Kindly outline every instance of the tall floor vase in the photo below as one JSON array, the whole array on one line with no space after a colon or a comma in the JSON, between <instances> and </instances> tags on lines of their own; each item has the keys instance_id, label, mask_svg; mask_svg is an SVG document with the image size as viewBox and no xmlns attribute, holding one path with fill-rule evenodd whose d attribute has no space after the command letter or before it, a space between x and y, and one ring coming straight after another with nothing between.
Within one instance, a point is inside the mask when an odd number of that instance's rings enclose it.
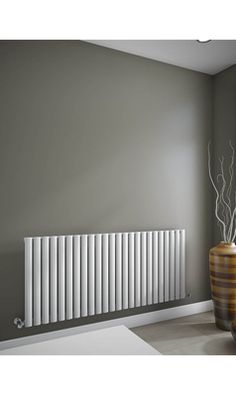
<instances>
[{"instance_id":1,"label":"tall floor vase","mask_svg":"<svg viewBox=\"0 0 236 394\"><path fill-rule=\"evenodd\" d=\"M210 278L212 297L214 306L215 322L218 328L229 331L230 330L231 322L236 319L236 247L235 243L228 243L222 242L210 250L209 255Z\"/></svg>"}]
</instances>

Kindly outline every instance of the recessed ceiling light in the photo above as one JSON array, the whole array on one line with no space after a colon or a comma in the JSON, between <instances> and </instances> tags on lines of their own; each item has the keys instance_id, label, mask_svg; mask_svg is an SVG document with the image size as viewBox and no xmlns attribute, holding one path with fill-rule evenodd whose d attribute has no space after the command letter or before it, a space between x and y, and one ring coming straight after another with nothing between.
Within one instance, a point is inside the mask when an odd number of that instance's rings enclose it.
<instances>
[{"instance_id":1,"label":"recessed ceiling light","mask_svg":"<svg viewBox=\"0 0 236 394\"><path fill-rule=\"evenodd\" d=\"M198 43L204 44L208 43L212 41L211 39L207 40L197 40Z\"/></svg>"}]
</instances>

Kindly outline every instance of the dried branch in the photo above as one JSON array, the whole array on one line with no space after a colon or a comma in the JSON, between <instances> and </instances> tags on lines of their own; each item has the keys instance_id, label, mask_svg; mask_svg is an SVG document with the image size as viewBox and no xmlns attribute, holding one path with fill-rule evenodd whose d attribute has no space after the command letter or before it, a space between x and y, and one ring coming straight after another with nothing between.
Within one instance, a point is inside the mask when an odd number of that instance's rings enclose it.
<instances>
[{"instance_id":1,"label":"dried branch","mask_svg":"<svg viewBox=\"0 0 236 394\"><path fill-rule=\"evenodd\" d=\"M208 148L208 170L210 179L216 194L215 212L216 217L221 224L223 229L223 240L226 241L226 225L219 215L219 193L217 188L213 180L213 178L211 172L211 164L210 147L210 143L209 141Z\"/></svg>"},{"instance_id":2,"label":"dried branch","mask_svg":"<svg viewBox=\"0 0 236 394\"><path fill-rule=\"evenodd\" d=\"M229 181L229 185L226 194L226 196L228 200L229 205L231 205L231 199L230 197L232 188L232 184L234 172L234 167L233 169L234 163L235 151L233 145L232 147L231 139L229 142L229 145L232 151L231 162L229 168L229 177L230 175Z\"/></svg>"},{"instance_id":3,"label":"dried branch","mask_svg":"<svg viewBox=\"0 0 236 394\"><path fill-rule=\"evenodd\" d=\"M219 159L220 165L220 172L216 176L216 181L218 185L216 187L211 171L211 164L210 145L210 141L208 144L208 170L210 179L216 194L215 209L215 215L217 219L221 234L224 242L233 242L236 237L236 192L235 190L234 209L232 209L231 204L231 197L234 172L235 150L230 140L229 145L232 151L230 163L228 171L229 175L226 180L224 169L224 155ZM227 183L228 180L228 186L226 189Z\"/></svg>"},{"instance_id":4,"label":"dried branch","mask_svg":"<svg viewBox=\"0 0 236 394\"><path fill-rule=\"evenodd\" d=\"M226 186L226 181L224 173L224 157L223 155L221 159L219 159L221 172L217 177L220 175L222 179L223 184L221 190L220 195L221 203L223 206L223 208L225 216L225 220L226 226L228 225L230 220L231 214L231 208L229 204L225 201L224 194Z\"/></svg>"}]
</instances>

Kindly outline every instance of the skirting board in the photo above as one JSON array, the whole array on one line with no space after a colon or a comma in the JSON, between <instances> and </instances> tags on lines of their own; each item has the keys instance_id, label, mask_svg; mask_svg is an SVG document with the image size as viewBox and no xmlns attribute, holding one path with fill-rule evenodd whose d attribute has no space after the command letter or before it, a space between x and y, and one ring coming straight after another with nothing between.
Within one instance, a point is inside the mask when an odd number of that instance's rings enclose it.
<instances>
[{"instance_id":1,"label":"skirting board","mask_svg":"<svg viewBox=\"0 0 236 394\"><path fill-rule=\"evenodd\" d=\"M167 320L169 320L200 313L211 311L213 308L212 300L209 300L201 302L195 303L176 307L150 312L140 314L126 317L118 318L110 320L66 329L25 337L8 340L0 342L0 350L8 349L8 348L26 345L28 344L37 343L49 340L77 334L101 329L123 325L129 328L131 328L151 324Z\"/></svg>"}]
</instances>

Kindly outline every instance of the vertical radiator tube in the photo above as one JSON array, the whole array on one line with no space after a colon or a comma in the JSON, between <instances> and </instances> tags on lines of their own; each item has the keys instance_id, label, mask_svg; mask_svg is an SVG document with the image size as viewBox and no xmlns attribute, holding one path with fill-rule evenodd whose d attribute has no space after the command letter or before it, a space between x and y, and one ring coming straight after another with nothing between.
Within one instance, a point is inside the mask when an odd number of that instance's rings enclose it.
<instances>
[{"instance_id":1,"label":"vertical radiator tube","mask_svg":"<svg viewBox=\"0 0 236 394\"><path fill-rule=\"evenodd\" d=\"M33 293L32 272L32 238L25 238L25 327L31 327L33 322L32 319L32 297Z\"/></svg>"},{"instance_id":2,"label":"vertical radiator tube","mask_svg":"<svg viewBox=\"0 0 236 394\"><path fill-rule=\"evenodd\" d=\"M37 236L34 240L34 325L36 326L41 324L41 238Z\"/></svg>"},{"instance_id":3,"label":"vertical radiator tube","mask_svg":"<svg viewBox=\"0 0 236 394\"><path fill-rule=\"evenodd\" d=\"M116 235L116 310L121 310L122 308L122 235L123 234L119 233L117 234Z\"/></svg>"},{"instance_id":4,"label":"vertical radiator tube","mask_svg":"<svg viewBox=\"0 0 236 394\"><path fill-rule=\"evenodd\" d=\"M185 230L181 230L180 233L180 259L181 263L180 272L180 282L181 286L180 297L183 298L186 296L186 281L185 262Z\"/></svg>"},{"instance_id":5,"label":"vertical radiator tube","mask_svg":"<svg viewBox=\"0 0 236 394\"><path fill-rule=\"evenodd\" d=\"M102 238L101 234L97 234L96 237L96 260L95 258L96 264L96 271L95 269L96 275L96 314L101 314L102 312Z\"/></svg>"},{"instance_id":6,"label":"vertical radiator tube","mask_svg":"<svg viewBox=\"0 0 236 394\"><path fill-rule=\"evenodd\" d=\"M134 279L135 281L134 274L134 233L130 233L129 236L128 242L129 248L129 271L128 275L129 279L129 308L134 308Z\"/></svg>"},{"instance_id":7,"label":"vertical radiator tube","mask_svg":"<svg viewBox=\"0 0 236 394\"><path fill-rule=\"evenodd\" d=\"M146 284L147 276L146 269L147 271L146 262L146 234L147 233L143 232L141 234L141 264L142 270L141 268L142 284L141 290L142 298L142 306L145 306L147 303L147 288Z\"/></svg>"},{"instance_id":8,"label":"vertical radiator tube","mask_svg":"<svg viewBox=\"0 0 236 394\"><path fill-rule=\"evenodd\" d=\"M103 237L103 313L105 313L109 311L109 301L108 282L108 234L104 234Z\"/></svg>"},{"instance_id":9,"label":"vertical radiator tube","mask_svg":"<svg viewBox=\"0 0 236 394\"><path fill-rule=\"evenodd\" d=\"M57 289L58 291L57 282L57 237L55 237L57 236L51 237L50 242L50 322L52 323L57 321L58 320L57 311L57 307L58 303L57 298Z\"/></svg>"},{"instance_id":10,"label":"vertical radiator tube","mask_svg":"<svg viewBox=\"0 0 236 394\"><path fill-rule=\"evenodd\" d=\"M110 301L109 310L110 312L115 311L115 234L111 234L110 236L109 243L110 246L109 251L109 264L110 268L109 277L109 287Z\"/></svg>"},{"instance_id":11,"label":"vertical radiator tube","mask_svg":"<svg viewBox=\"0 0 236 394\"><path fill-rule=\"evenodd\" d=\"M59 305L59 321L64 321L65 319L65 237L60 235L59 240L59 259L58 276L59 274L58 281L59 293L58 297Z\"/></svg>"},{"instance_id":12,"label":"vertical radiator tube","mask_svg":"<svg viewBox=\"0 0 236 394\"><path fill-rule=\"evenodd\" d=\"M73 237L71 236L67 236L66 239L66 319L69 320L73 318Z\"/></svg>"},{"instance_id":13,"label":"vertical radiator tube","mask_svg":"<svg viewBox=\"0 0 236 394\"><path fill-rule=\"evenodd\" d=\"M159 289L158 270L158 232L156 231L154 231L153 236L153 299L154 305L156 302L157 304L159 299L158 295Z\"/></svg>"},{"instance_id":14,"label":"vertical radiator tube","mask_svg":"<svg viewBox=\"0 0 236 394\"><path fill-rule=\"evenodd\" d=\"M170 231L170 271L170 300L174 300L175 298L175 231Z\"/></svg>"},{"instance_id":15,"label":"vertical radiator tube","mask_svg":"<svg viewBox=\"0 0 236 394\"><path fill-rule=\"evenodd\" d=\"M122 269L123 273L123 309L128 309L128 235L129 234L125 233L123 235L123 265Z\"/></svg>"},{"instance_id":16,"label":"vertical radiator tube","mask_svg":"<svg viewBox=\"0 0 236 394\"><path fill-rule=\"evenodd\" d=\"M42 324L48 324L49 322L49 237L43 237L42 240Z\"/></svg>"},{"instance_id":17,"label":"vertical radiator tube","mask_svg":"<svg viewBox=\"0 0 236 394\"><path fill-rule=\"evenodd\" d=\"M89 238L89 278L88 282L89 290L89 316L94 315L95 313L95 268L94 263L95 265L94 254L94 235L89 235L88 240Z\"/></svg>"},{"instance_id":18,"label":"vertical radiator tube","mask_svg":"<svg viewBox=\"0 0 236 394\"><path fill-rule=\"evenodd\" d=\"M81 267L80 260L80 236L74 236L74 316L75 318L79 318L81 313L80 308L80 271Z\"/></svg>"},{"instance_id":19,"label":"vertical radiator tube","mask_svg":"<svg viewBox=\"0 0 236 394\"><path fill-rule=\"evenodd\" d=\"M169 231L165 231L164 236L164 277L165 279L164 284L165 282L164 289L164 300L165 302L169 301L169 290L170 276L169 257Z\"/></svg>"},{"instance_id":20,"label":"vertical radiator tube","mask_svg":"<svg viewBox=\"0 0 236 394\"><path fill-rule=\"evenodd\" d=\"M158 243L159 249L158 259L159 267L158 265L159 271L159 301L160 303L164 301L164 236L163 231L160 231L159 234Z\"/></svg>"},{"instance_id":21,"label":"vertical radiator tube","mask_svg":"<svg viewBox=\"0 0 236 394\"><path fill-rule=\"evenodd\" d=\"M179 299L180 295L180 233L178 229L175 234L175 273L175 299Z\"/></svg>"},{"instance_id":22,"label":"vertical radiator tube","mask_svg":"<svg viewBox=\"0 0 236 394\"><path fill-rule=\"evenodd\" d=\"M138 307L141 305L141 275L140 268L141 270L140 259L140 233L135 233L135 306Z\"/></svg>"},{"instance_id":23,"label":"vertical radiator tube","mask_svg":"<svg viewBox=\"0 0 236 394\"><path fill-rule=\"evenodd\" d=\"M147 270L148 278L148 288L147 286L148 292L147 291L148 296L148 305L152 305L153 303L153 272L152 261L153 257L152 252L152 232L148 232L147 235L147 240L148 240L147 244L148 250L147 249L148 263L148 272Z\"/></svg>"},{"instance_id":24,"label":"vertical radiator tube","mask_svg":"<svg viewBox=\"0 0 236 394\"><path fill-rule=\"evenodd\" d=\"M81 257L82 261L81 262L81 305L82 311L81 316L84 317L88 315L87 294L87 260L88 262L87 255L87 235L82 235L81 238L82 243L81 248L82 246Z\"/></svg>"}]
</instances>

